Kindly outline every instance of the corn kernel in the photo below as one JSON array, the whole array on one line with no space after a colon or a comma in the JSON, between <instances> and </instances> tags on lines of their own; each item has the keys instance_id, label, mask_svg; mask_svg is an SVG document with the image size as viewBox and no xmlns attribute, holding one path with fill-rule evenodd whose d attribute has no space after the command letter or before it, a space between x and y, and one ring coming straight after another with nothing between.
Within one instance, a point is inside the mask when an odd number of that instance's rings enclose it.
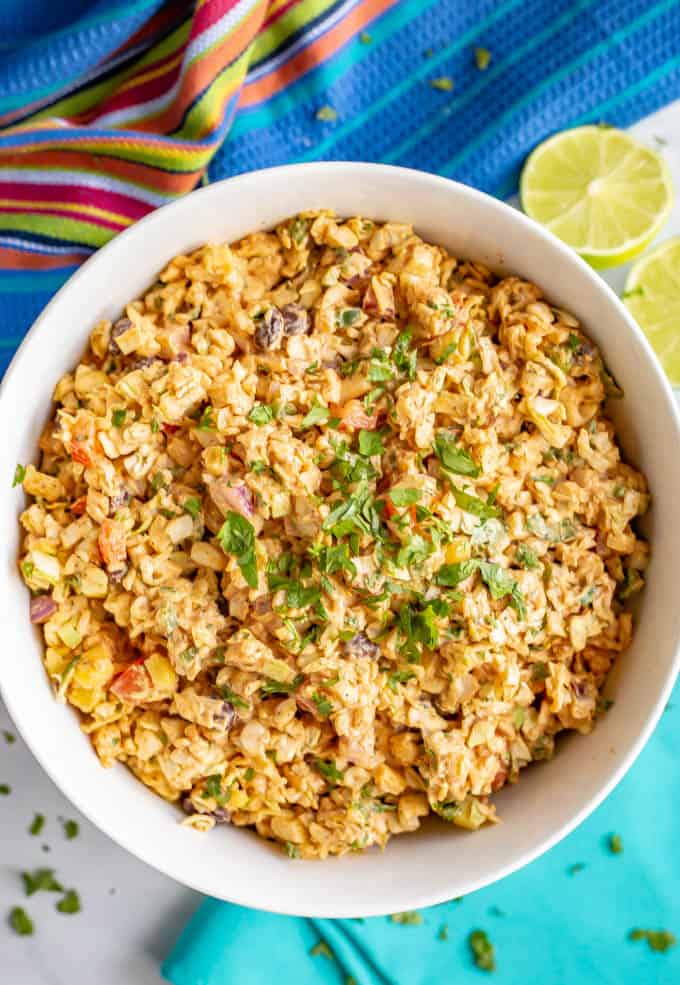
<instances>
[{"instance_id":1,"label":"corn kernel","mask_svg":"<svg viewBox=\"0 0 680 985\"><path fill-rule=\"evenodd\" d=\"M158 653L154 653L144 662L151 679L155 690L165 693L171 694L175 692L177 685L177 674L167 658Z\"/></svg>"}]
</instances>

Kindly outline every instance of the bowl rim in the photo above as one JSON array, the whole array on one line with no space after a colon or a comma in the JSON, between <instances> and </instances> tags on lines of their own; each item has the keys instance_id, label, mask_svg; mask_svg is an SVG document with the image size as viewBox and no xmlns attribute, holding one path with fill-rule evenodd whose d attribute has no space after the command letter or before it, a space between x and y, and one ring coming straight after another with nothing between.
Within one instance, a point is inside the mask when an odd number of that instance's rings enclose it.
<instances>
[{"instance_id":1,"label":"bowl rim","mask_svg":"<svg viewBox=\"0 0 680 985\"><path fill-rule=\"evenodd\" d=\"M461 201L475 201L490 210L511 213L519 231L544 241L568 263L579 268L603 295L644 351L664 401L676 444L680 438L680 411L674 399L672 389L647 339L621 300L597 272L552 233L512 206L472 187L444 177L415 169L362 161L315 161L260 169L217 181L156 209L118 234L89 257L67 280L38 315L16 351L0 385L0 420L12 409L5 406L5 396L13 377L22 371L29 344L41 330L64 295L70 292L98 266L106 266L130 238L139 238L154 227L189 214L196 196L219 199L226 185L234 195L243 186L265 182L268 176L282 177L320 170L360 179L395 173L408 183L418 183L450 193L454 188ZM680 671L680 633L675 641L673 661L664 683L642 728L626 753L618 758L607 779L589 799L550 834L503 866L498 866L493 876L470 880L466 893L473 892L508 876L544 854L576 828L602 803L632 766L656 727ZM145 857L144 848L116 831L115 821L93 820L88 807L88 798L77 782L59 774L52 761L45 758L36 750L32 737L30 717L20 709L3 681L4 676L0 664L0 694L16 727L34 757L53 782L84 816L116 843L142 861L178 882L208 896L214 896L214 886L206 886L201 879L191 880L174 874L171 863L164 865ZM308 909L302 902L293 912L288 906L266 901L259 889L241 884L233 895L222 894L222 898L232 903L276 913L309 917L344 918L355 916L377 916L397 910L423 908L444 902L451 897L441 890L393 899L388 906L359 900L350 907L336 904L331 898L321 912L318 906ZM173 248L169 240L168 258Z\"/></svg>"}]
</instances>

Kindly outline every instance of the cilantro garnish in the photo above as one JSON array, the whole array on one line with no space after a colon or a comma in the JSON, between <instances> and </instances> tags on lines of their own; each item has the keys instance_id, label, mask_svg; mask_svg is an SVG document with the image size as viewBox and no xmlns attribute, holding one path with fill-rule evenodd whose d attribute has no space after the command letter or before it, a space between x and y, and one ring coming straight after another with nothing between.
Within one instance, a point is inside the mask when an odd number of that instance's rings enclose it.
<instances>
[{"instance_id":1,"label":"cilantro garnish","mask_svg":"<svg viewBox=\"0 0 680 985\"><path fill-rule=\"evenodd\" d=\"M575 863L568 867L567 871L569 875L574 875L584 870L586 866L585 867L585 863Z\"/></svg>"},{"instance_id":2,"label":"cilantro garnish","mask_svg":"<svg viewBox=\"0 0 680 985\"><path fill-rule=\"evenodd\" d=\"M266 697L274 695L287 695L296 690L304 682L304 675L299 674L290 682L283 682L272 679L267 680L262 686L260 690L262 697Z\"/></svg>"},{"instance_id":3,"label":"cilantro garnish","mask_svg":"<svg viewBox=\"0 0 680 985\"><path fill-rule=\"evenodd\" d=\"M390 920L394 923L407 926L420 926L423 922L423 916L417 911L403 911L405 912L395 913L390 916Z\"/></svg>"},{"instance_id":4,"label":"cilantro garnish","mask_svg":"<svg viewBox=\"0 0 680 985\"><path fill-rule=\"evenodd\" d=\"M275 415L274 410L272 406L259 403L254 405L248 416L248 420L255 424L257 427L262 426L272 421Z\"/></svg>"},{"instance_id":5,"label":"cilantro garnish","mask_svg":"<svg viewBox=\"0 0 680 985\"><path fill-rule=\"evenodd\" d=\"M500 518L502 515L502 511L492 503L485 502L465 492L451 482L451 490L457 505L463 510L476 516L483 520L487 520L493 518Z\"/></svg>"},{"instance_id":6,"label":"cilantro garnish","mask_svg":"<svg viewBox=\"0 0 680 985\"><path fill-rule=\"evenodd\" d=\"M11 792L11 788L7 783L2 783L0 786L0 795L8 796Z\"/></svg>"},{"instance_id":7,"label":"cilantro garnish","mask_svg":"<svg viewBox=\"0 0 680 985\"><path fill-rule=\"evenodd\" d=\"M533 681L545 681L549 676L550 672L547 663L540 661L533 664L531 675Z\"/></svg>"},{"instance_id":8,"label":"cilantro garnish","mask_svg":"<svg viewBox=\"0 0 680 985\"><path fill-rule=\"evenodd\" d=\"M417 503L422 498L422 491L414 488L397 488L389 491L388 496L392 503L396 507L402 507Z\"/></svg>"},{"instance_id":9,"label":"cilantro garnish","mask_svg":"<svg viewBox=\"0 0 680 985\"><path fill-rule=\"evenodd\" d=\"M338 311L337 320L338 324L343 327L349 327L353 325L358 321L362 313L360 308L346 308Z\"/></svg>"},{"instance_id":10,"label":"cilantro garnish","mask_svg":"<svg viewBox=\"0 0 680 985\"><path fill-rule=\"evenodd\" d=\"M405 545L401 547L396 556L396 563L398 567L403 568L419 565L433 552L433 545L418 534L409 537Z\"/></svg>"},{"instance_id":11,"label":"cilantro garnish","mask_svg":"<svg viewBox=\"0 0 680 985\"><path fill-rule=\"evenodd\" d=\"M377 383L388 381L394 378L394 373L388 357L386 353L380 349L374 348L372 351L372 357L369 363L368 374L369 381Z\"/></svg>"},{"instance_id":12,"label":"cilantro garnish","mask_svg":"<svg viewBox=\"0 0 680 985\"><path fill-rule=\"evenodd\" d=\"M50 869L38 869L33 872L22 872L21 875L24 884L26 895L30 896L39 891L58 892L64 892L63 886L55 879L54 870Z\"/></svg>"},{"instance_id":13,"label":"cilantro garnish","mask_svg":"<svg viewBox=\"0 0 680 985\"><path fill-rule=\"evenodd\" d=\"M496 969L494 948L489 939L487 934L482 930L478 929L471 932L468 938L474 961L477 967L483 970L491 972Z\"/></svg>"},{"instance_id":14,"label":"cilantro garnish","mask_svg":"<svg viewBox=\"0 0 680 985\"><path fill-rule=\"evenodd\" d=\"M112 416L111 420L113 426L117 428L121 428L125 421L127 413L125 409L117 409L112 412Z\"/></svg>"},{"instance_id":15,"label":"cilantro garnish","mask_svg":"<svg viewBox=\"0 0 680 985\"><path fill-rule=\"evenodd\" d=\"M608 841L609 849L613 854L619 854L623 852L623 842L621 836L618 834L611 834Z\"/></svg>"},{"instance_id":16,"label":"cilantro garnish","mask_svg":"<svg viewBox=\"0 0 680 985\"><path fill-rule=\"evenodd\" d=\"M675 945L677 942L675 935L668 931L664 930L652 930L637 928L632 930L629 935L630 939L635 941L646 939L649 946L653 951L661 952L665 952Z\"/></svg>"},{"instance_id":17,"label":"cilantro garnish","mask_svg":"<svg viewBox=\"0 0 680 985\"><path fill-rule=\"evenodd\" d=\"M258 576L255 549L255 533L252 524L239 513L229 510L224 523L216 536L224 552L234 556L245 580L251 588L256 588L258 584Z\"/></svg>"},{"instance_id":18,"label":"cilantro garnish","mask_svg":"<svg viewBox=\"0 0 680 985\"><path fill-rule=\"evenodd\" d=\"M191 497L184 501L183 506L184 511L190 515L195 520L198 516L201 510L202 506L201 500L197 497Z\"/></svg>"},{"instance_id":19,"label":"cilantro garnish","mask_svg":"<svg viewBox=\"0 0 680 985\"><path fill-rule=\"evenodd\" d=\"M387 684L393 692L397 692L397 684L405 683L415 677L415 673L410 670L399 670L401 671L396 671L388 675L387 680Z\"/></svg>"},{"instance_id":20,"label":"cilantro garnish","mask_svg":"<svg viewBox=\"0 0 680 985\"><path fill-rule=\"evenodd\" d=\"M516 562L526 569L529 570L536 568L539 563L536 553L524 543L520 543L516 550Z\"/></svg>"},{"instance_id":21,"label":"cilantro garnish","mask_svg":"<svg viewBox=\"0 0 680 985\"><path fill-rule=\"evenodd\" d=\"M211 405L208 405L203 411L201 416L197 425L196 424L197 429L206 431L209 430L213 430L215 426L213 419L213 409Z\"/></svg>"},{"instance_id":22,"label":"cilantro garnish","mask_svg":"<svg viewBox=\"0 0 680 985\"><path fill-rule=\"evenodd\" d=\"M206 778L205 791L204 798L214 798L218 805L224 806L230 798L231 788L229 788L225 791L222 790L222 777L217 773Z\"/></svg>"},{"instance_id":23,"label":"cilantro garnish","mask_svg":"<svg viewBox=\"0 0 680 985\"><path fill-rule=\"evenodd\" d=\"M315 956L323 956L332 961L335 960L335 956L332 950L325 940L321 939L310 950L310 955Z\"/></svg>"},{"instance_id":24,"label":"cilantro garnish","mask_svg":"<svg viewBox=\"0 0 680 985\"><path fill-rule=\"evenodd\" d=\"M377 432L362 429L359 432L358 439L359 451L362 456L366 457L370 457L384 453L384 448L381 435Z\"/></svg>"},{"instance_id":25,"label":"cilantro garnish","mask_svg":"<svg viewBox=\"0 0 680 985\"><path fill-rule=\"evenodd\" d=\"M392 359L395 366L398 370L406 375L409 380L415 379L417 360L417 353L415 349L411 349L412 333L409 328L399 334L395 342L392 353Z\"/></svg>"},{"instance_id":26,"label":"cilantro garnish","mask_svg":"<svg viewBox=\"0 0 680 985\"><path fill-rule=\"evenodd\" d=\"M435 580L441 586L454 588L476 571L479 571L481 578L495 600L510 595L510 603L522 620L526 617L526 606L518 583L506 569L495 563L473 558L466 561L442 566L436 573Z\"/></svg>"},{"instance_id":27,"label":"cilantro garnish","mask_svg":"<svg viewBox=\"0 0 680 985\"><path fill-rule=\"evenodd\" d=\"M222 685L219 689L220 695L235 708L239 708L245 710L249 709L250 705L228 686Z\"/></svg>"},{"instance_id":28,"label":"cilantro garnish","mask_svg":"<svg viewBox=\"0 0 680 985\"><path fill-rule=\"evenodd\" d=\"M438 934L438 939L442 941L448 941L448 926L445 922L441 927Z\"/></svg>"},{"instance_id":29,"label":"cilantro garnish","mask_svg":"<svg viewBox=\"0 0 680 985\"><path fill-rule=\"evenodd\" d=\"M323 423L325 423L330 418L330 410L322 405L316 404L307 413L302 422L302 427L309 427Z\"/></svg>"},{"instance_id":30,"label":"cilantro garnish","mask_svg":"<svg viewBox=\"0 0 680 985\"><path fill-rule=\"evenodd\" d=\"M5 740L8 744L13 744L16 740L16 736L8 730L3 730L2 733Z\"/></svg>"},{"instance_id":31,"label":"cilantro garnish","mask_svg":"<svg viewBox=\"0 0 680 985\"><path fill-rule=\"evenodd\" d=\"M455 473L472 477L478 477L481 471L468 452L457 444L453 436L445 431L438 431L434 441L434 450L441 463L443 468Z\"/></svg>"},{"instance_id":32,"label":"cilantro garnish","mask_svg":"<svg viewBox=\"0 0 680 985\"><path fill-rule=\"evenodd\" d=\"M29 916L23 908L17 906L10 911L8 919L9 926L19 935L26 936L34 934L34 924Z\"/></svg>"},{"instance_id":33,"label":"cilantro garnish","mask_svg":"<svg viewBox=\"0 0 680 985\"><path fill-rule=\"evenodd\" d=\"M334 786L344 779L344 773L338 770L334 760L324 760L316 758L314 762L315 767L326 780L329 786Z\"/></svg>"},{"instance_id":34,"label":"cilantro garnish","mask_svg":"<svg viewBox=\"0 0 680 985\"><path fill-rule=\"evenodd\" d=\"M71 915L80 912L82 908L78 894L74 889L68 889L61 900L57 902L56 907L57 910L62 913Z\"/></svg>"},{"instance_id":35,"label":"cilantro garnish","mask_svg":"<svg viewBox=\"0 0 680 985\"><path fill-rule=\"evenodd\" d=\"M286 855L290 858L300 858L300 852L298 846L291 842L284 842L284 851Z\"/></svg>"},{"instance_id":36,"label":"cilantro garnish","mask_svg":"<svg viewBox=\"0 0 680 985\"><path fill-rule=\"evenodd\" d=\"M351 576L356 575L356 568L349 554L349 545L345 542L332 546L325 546L314 550L310 549L309 552L315 559L320 572L330 575L343 570L347 570Z\"/></svg>"},{"instance_id":37,"label":"cilantro garnish","mask_svg":"<svg viewBox=\"0 0 680 985\"><path fill-rule=\"evenodd\" d=\"M36 813L32 822L28 830L31 835L36 836L40 834L44 826L45 822L45 816L39 813Z\"/></svg>"},{"instance_id":38,"label":"cilantro garnish","mask_svg":"<svg viewBox=\"0 0 680 985\"><path fill-rule=\"evenodd\" d=\"M77 837L79 832L79 824L74 820L70 819L65 821L63 825L65 837L69 840L71 840Z\"/></svg>"},{"instance_id":39,"label":"cilantro garnish","mask_svg":"<svg viewBox=\"0 0 680 985\"><path fill-rule=\"evenodd\" d=\"M318 692L313 692L312 699L320 715L327 717L333 712L333 704L326 698Z\"/></svg>"},{"instance_id":40,"label":"cilantro garnish","mask_svg":"<svg viewBox=\"0 0 680 985\"><path fill-rule=\"evenodd\" d=\"M26 467L20 464L17 464L15 470L13 478L12 486L13 488L23 483L26 473Z\"/></svg>"}]
</instances>

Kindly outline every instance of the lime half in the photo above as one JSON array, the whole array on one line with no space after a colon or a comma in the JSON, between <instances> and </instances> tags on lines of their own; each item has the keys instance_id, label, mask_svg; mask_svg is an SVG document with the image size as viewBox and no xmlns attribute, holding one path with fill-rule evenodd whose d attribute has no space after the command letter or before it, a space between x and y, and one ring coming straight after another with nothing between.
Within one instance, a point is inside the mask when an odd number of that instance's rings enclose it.
<instances>
[{"instance_id":1,"label":"lime half","mask_svg":"<svg viewBox=\"0 0 680 985\"><path fill-rule=\"evenodd\" d=\"M680 236L663 242L634 265L628 276L623 297L625 303L652 345L672 385L680 387Z\"/></svg>"},{"instance_id":2,"label":"lime half","mask_svg":"<svg viewBox=\"0 0 680 985\"><path fill-rule=\"evenodd\" d=\"M538 146L529 157L522 172L520 190L522 206L527 215L544 225L595 267L602 268L624 263L640 255L657 234L667 218L673 202L672 180L668 166L660 155L620 130L599 126L584 126L559 133Z\"/></svg>"}]
</instances>

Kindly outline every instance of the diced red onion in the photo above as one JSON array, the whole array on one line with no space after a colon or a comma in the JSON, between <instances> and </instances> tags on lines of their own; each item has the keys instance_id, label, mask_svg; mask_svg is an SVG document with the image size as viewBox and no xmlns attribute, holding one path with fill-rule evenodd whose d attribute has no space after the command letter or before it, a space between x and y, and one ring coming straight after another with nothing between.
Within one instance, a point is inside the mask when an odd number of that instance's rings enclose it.
<instances>
[{"instance_id":1,"label":"diced red onion","mask_svg":"<svg viewBox=\"0 0 680 985\"><path fill-rule=\"evenodd\" d=\"M57 610L58 606L52 597L48 595L33 596L30 601L30 621L34 624L40 624L46 622Z\"/></svg>"},{"instance_id":2,"label":"diced red onion","mask_svg":"<svg viewBox=\"0 0 680 985\"><path fill-rule=\"evenodd\" d=\"M246 518L252 517L255 512L252 495L249 488L243 484L231 486L224 480L218 480L210 485L210 495L218 509L224 514L232 510L237 512Z\"/></svg>"}]
</instances>

